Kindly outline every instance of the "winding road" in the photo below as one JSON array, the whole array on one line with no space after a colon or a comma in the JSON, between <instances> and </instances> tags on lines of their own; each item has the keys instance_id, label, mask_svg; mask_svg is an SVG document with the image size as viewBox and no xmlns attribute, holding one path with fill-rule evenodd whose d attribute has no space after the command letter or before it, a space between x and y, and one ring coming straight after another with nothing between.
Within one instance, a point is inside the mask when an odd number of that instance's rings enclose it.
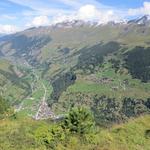
<instances>
[{"instance_id":1,"label":"winding road","mask_svg":"<svg viewBox=\"0 0 150 150\"><path fill-rule=\"evenodd\" d=\"M40 105L35 116L36 121L37 120L51 118L55 118L56 117L52 111L51 110L47 103L46 99L47 93L47 89L43 82L41 80L41 84L44 90L44 94L40 103ZM39 80L39 79L38 75L34 72L33 72L37 80Z\"/></svg>"},{"instance_id":2,"label":"winding road","mask_svg":"<svg viewBox=\"0 0 150 150\"><path fill-rule=\"evenodd\" d=\"M39 115L42 110L43 106L48 103L46 103L46 98L47 90L44 84L42 82L42 84L44 91L44 95L41 102L40 106L35 116L35 119L38 120L39 119Z\"/></svg>"},{"instance_id":3,"label":"winding road","mask_svg":"<svg viewBox=\"0 0 150 150\"><path fill-rule=\"evenodd\" d=\"M39 81L40 87L39 85L40 89L42 87L44 90L44 95L42 96L40 101L38 105L37 103L38 107L38 109L35 115L34 116L30 115L31 116L36 120L39 120L51 118L51 119L55 120L60 118L59 116L55 116L55 115L52 111L50 107L48 106L47 101L47 91L48 93L47 88L45 85L41 79L40 81L40 78L36 72L33 68L29 68L32 69L33 74L35 77L37 81L38 83ZM19 107L14 110L17 112L18 112L22 110L23 108L24 99L19 106Z\"/></svg>"}]
</instances>

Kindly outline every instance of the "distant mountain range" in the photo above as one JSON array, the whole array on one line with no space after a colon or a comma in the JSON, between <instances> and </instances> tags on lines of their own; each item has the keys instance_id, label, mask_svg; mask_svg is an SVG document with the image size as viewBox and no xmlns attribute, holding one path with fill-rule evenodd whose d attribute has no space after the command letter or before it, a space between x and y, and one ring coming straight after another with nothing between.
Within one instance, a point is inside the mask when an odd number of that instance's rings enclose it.
<instances>
[{"instance_id":1,"label":"distant mountain range","mask_svg":"<svg viewBox=\"0 0 150 150\"><path fill-rule=\"evenodd\" d=\"M87 22L80 20L67 21L53 25L44 27L33 27L17 33L0 37L0 85L3 87L2 92L3 96L11 101L14 106L22 104L22 101L27 101L24 105L24 109L31 110L35 113L36 109L32 109L40 103L34 101L34 99L40 100L43 94L40 86L44 84L48 90L48 94L44 98L53 109L54 112L60 110L66 111L73 105L83 104L93 108L94 111L96 103L93 103L93 99L96 95L109 97L119 99L122 103L121 111L124 111L126 105L126 97L136 98L136 100L129 99L134 106L131 107L139 107L135 104L140 103L144 109L148 105L142 101L135 101L138 99L147 99L150 95L149 91L150 71L150 48L150 21L149 16L143 16L143 17L129 21L115 22L109 22L106 24L100 24L96 22ZM126 113L128 114L124 114L130 117L136 115ZM112 99L113 106L117 105ZM34 103L27 102L30 100ZM31 106L26 106L28 103ZM73 98L76 101L72 101Z\"/></svg>"},{"instance_id":2,"label":"distant mountain range","mask_svg":"<svg viewBox=\"0 0 150 150\"><path fill-rule=\"evenodd\" d=\"M146 15L140 18L128 21L128 23L133 23L138 24L141 25L139 24L144 25L150 25L150 16L148 15Z\"/></svg>"},{"instance_id":3,"label":"distant mountain range","mask_svg":"<svg viewBox=\"0 0 150 150\"><path fill-rule=\"evenodd\" d=\"M127 21L129 20L114 21L110 21L106 23L101 23L97 21L98 22L89 21L77 20L67 21L67 20L62 22L51 25L52 27L57 28L64 28L62 27L66 28L79 26L83 26L87 25L92 26L98 26L110 24L113 25L117 24L115 25L120 24L130 24L132 23L142 25L150 24L150 16L148 15L146 15L132 20Z\"/></svg>"},{"instance_id":4,"label":"distant mountain range","mask_svg":"<svg viewBox=\"0 0 150 150\"><path fill-rule=\"evenodd\" d=\"M71 49L74 48L78 48L82 46L92 45L104 41L113 41L120 42L124 44L135 44L135 45L140 43L134 38L141 39L142 43L149 43L149 29L150 23L149 16L143 16L143 17L129 21L117 22L109 22L106 24L99 24L96 22L86 22L81 20L65 21L67 22L58 23L54 25L45 27L40 27L36 28L34 27L18 33L4 36L5 35L0 35L0 52L5 56L19 56L19 60L21 57L29 63L33 62L39 62L46 61L47 57L51 55L51 51L47 52L50 54L44 54L48 51L45 49L51 49L65 48L67 47ZM146 39L143 41L142 39Z\"/></svg>"}]
</instances>

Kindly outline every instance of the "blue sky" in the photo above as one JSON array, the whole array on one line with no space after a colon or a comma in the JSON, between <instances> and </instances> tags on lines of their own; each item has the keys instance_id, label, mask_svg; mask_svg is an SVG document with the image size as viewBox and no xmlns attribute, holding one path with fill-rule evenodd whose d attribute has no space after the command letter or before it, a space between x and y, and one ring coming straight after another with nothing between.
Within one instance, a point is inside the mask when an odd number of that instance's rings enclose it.
<instances>
[{"instance_id":1,"label":"blue sky","mask_svg":"<svg viewBox=\"0 0 150 150\"><path fill-rule=\"evenodd\" d=\"M121 8L119 7L126 8L134 8L141 7L143 5L144 1L145 0L97 0L97 1L102 3L106 5L115 6L113 7L118 7Z\"/></svg>"},{"instance_id":2,"label":"blue sky","mask_svg":"<svg viewBox=\"0 0 150 150\"><path fill-rule=\"evenodd\" d=\"M127 19L148 14L150 15L150 0L0 0L0 18L1 16L0 25L0 33L9 33L14 32L18 30L22 30L29 27L35 26L48 25L59 22L67 20L78 19L96 21L103 23L114 20L115 21L124 20L122 19Z\"/></svg>"}]
</instances>

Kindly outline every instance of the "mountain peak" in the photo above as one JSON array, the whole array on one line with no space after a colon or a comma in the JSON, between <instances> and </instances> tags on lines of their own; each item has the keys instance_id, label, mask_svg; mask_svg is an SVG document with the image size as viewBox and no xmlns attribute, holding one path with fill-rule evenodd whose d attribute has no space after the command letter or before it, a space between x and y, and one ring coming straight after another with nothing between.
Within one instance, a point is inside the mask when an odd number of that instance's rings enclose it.
<instances>
[{"instance_id":1,"label":"mountain peak","mask_svg":"<svg viewBox=\"0 0 150 150\"><path fill-rule=\"evenodd\" d=\"M73 20L69 21L71 20L65 20L67 21L60 22L52 25L52 27L57 28L70 28L76 26L80 26L85 24L85 22L81 20Z\"/></svg>"},{"instance_id":2,"label":"mountain peak","mask_svg":"<svg viewBox=\"0 0 150 150\"><path fill-rule=\"evenodd\" d=\"M150 23L150 15L145 15L141 17L140 18L128 21L128 23L133 23L141 25L147 25L145 24Z\"/></svg>"},{"instance_id":3,"label":"mountain peak","mask_svg":"<svg viewBox=\"0 0 150 150\"><path fill-rule=\"evenodd\" d=\"M149 23L150 17L149 15L146 15L140 18L135 22L138 24L146 24L148 21Z\"/></svg>"}]
</instances>

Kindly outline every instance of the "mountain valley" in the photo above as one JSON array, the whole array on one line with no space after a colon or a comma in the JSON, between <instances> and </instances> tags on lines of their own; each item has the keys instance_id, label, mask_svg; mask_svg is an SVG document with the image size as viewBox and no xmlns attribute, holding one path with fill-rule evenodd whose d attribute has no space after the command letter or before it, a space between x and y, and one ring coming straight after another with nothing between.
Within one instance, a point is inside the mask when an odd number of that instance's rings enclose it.
<instances>
[{"instance_id":1,"label":"mountain valley","mask_svg":"<svg viewBox=\"0 0 150 150\"><path fill-rule=\"evenodd\" d=\"M69 113L71 109L84 107L90 111L93 115L95 124L101 128L93 135L86 134L84 138L90 143L87 148L84 144L87 142L80 140L84 143L79 143L78 135L74 135L69 141L68 149L74 149L70 147L73 141L76 148L78 144L84 149L94 149L98 150L100 145L103 149L114 150L122 149L126 150L130 149L145 150L149 150L150 126L150 118L149 116L150 110L150 23L149 16L143 16L141 18L125 22L109 22L106 24L101 24L86 22L79 20L75 20L71 22L66 22L60 23L50 26L32 28L13 34L7 35L0 37L0 96L4 98L10 105L14 112L8 118L6 114L0 116L2 119L0 128L4 128L5 124L9 124L5 132L10 132L11 124L14 131L9 137L12 141L13 135L24 143L23 138L18 136L20 131L22 136L28 131L31 135L25 135L27 144L32 145L29 149L37 149L41 150L48 149L65 149L66 138L66 134L71 137L70 133L60 134L64 132L57 125L48 129L48 124L54 124L51 122L61 122ZM44 142L46 146L35 144L32 132L38 125L42 127L35 134L37 138L47 136L48 141ZM51 132L51 129L55 131L57 136L51 141L49 135L41 135L42 131ZM2 140L9 145L8 149L15 150L7 142L6 137ZM27 149L18 144L18 149ZM30 124L28 129L24 128L26 123ZM6 148L4 143L0 149L5 150ZM142 141L138 145L139 139L141 135ZM55 141L56 137L61 141L60 143ZM126 145L125 141L128 141L129 147ZM5 134L0 131L0 136ZM131 140L130 142L127 140L128 136ZM90 142L90 138L95 140ZM51 143L50 147L46 144ZM23 130L21 131L21 126L23 126ZM101 141L98 137L102 137ZM135 134L135 141L133 136ZM30 139L31 143L27 140Z\"/></svg>"}]
</instances>

